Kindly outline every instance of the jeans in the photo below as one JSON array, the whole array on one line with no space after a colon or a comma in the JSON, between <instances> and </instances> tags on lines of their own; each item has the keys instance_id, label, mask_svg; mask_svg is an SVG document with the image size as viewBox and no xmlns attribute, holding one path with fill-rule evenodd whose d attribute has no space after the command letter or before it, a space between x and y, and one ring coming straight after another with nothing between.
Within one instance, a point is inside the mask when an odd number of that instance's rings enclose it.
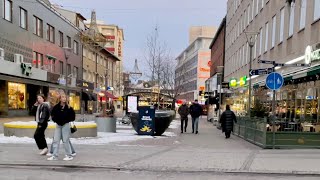
<instances>
[{"instance_id":1,"label":"jeans","mask_svg":"<svg viewBox=\"0 0 320 180\"><path fill-rule=\"evenodd\" d=\"M70 140L69 141L69 142L72 154L76 153L74 148ZM53 148L54 150L53 145L53 144L52 142L50 149L50 154L53 154Z\"/></svg>"},{"instance_id":2,"label":"jeans","mask_svg":"<svg viewBox=\"0 0 320 180\"><path fill-rule=\"evenodd\" d=\"M59 147L61 139L62 140L65 150L65 152L67 156L71 156L70 136L71 134L70 128L70 124L68 123L67 123L62 126L56 124L56 128L55 130L54 137L52 145L53 149L53 156L58 157Z\"/></svg>"},{"instance_id":3,"label":"jeans","mask_svg":"<svg viewBox=\"0 0 320 180\"><path fill-rule=\"evenodd\" d=\"M45 131L48 125L47 121L42 123L38 123L37 128L34 134L34 138L39 149L41 150L48 147L47 144L45 137Z\"/></svg>"},{"instance_id":4,"label":"jeans","mask_svg":"<svg viewBox=\"0 0 320 180\"><path fill-rule=\"evenodd\" d=\"M192 130L193 132L197 132L198 130L199 117L194 117L196 118L192 117Z\"/></svg>"},{"instance_id":5,"label":"jeans","mask_svg":"<svg viewBox=\"0 0 320 180\"><path fill-rule=\"evenodd\" d=\"M184 129L185 133L188 125L188 117L183 117L185 118L181 118L181 132L183 132L183 124L185 123Z\"/></svg>"}]
</instances>

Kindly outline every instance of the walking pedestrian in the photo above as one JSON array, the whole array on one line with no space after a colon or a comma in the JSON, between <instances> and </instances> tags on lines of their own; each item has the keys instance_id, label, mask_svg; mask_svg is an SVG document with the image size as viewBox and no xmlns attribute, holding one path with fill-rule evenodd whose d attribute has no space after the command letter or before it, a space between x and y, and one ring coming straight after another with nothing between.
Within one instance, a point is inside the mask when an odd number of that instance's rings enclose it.
<instances>
[{"instance_id":1,"label":"walking pedestrian","mask_svg":"<svg viewBox=\"0 0 320 180\"><path fill-rule=\"evenodd\" d=\"M234 122L237 123L236 117L233 111L232 112L229 105L226 105L226 109L222 114L220 118L221 128L222 126L222 132L225 132L225 135L227 139L230 138L231 133L233 130Z\"/></svg>"},{"instance_id":2,"label":"walking pedestrian","mask_svg":"<svg viewBox=\"0 0 320 180\"><path fill-rule=\"evenodd\" d=\"M186 103L185 101L179 108L178 111L179 114L181 119L181 133L183 133L183 126L185 123L184 130L185 133L188 125L188 122L189 108Z\"/></svg>"},{"instance_id":3,"label":"walking pedestrian","mask_svg":"<svg viewBox=\"0 0 320 180\"><path fill-rule=\"evenodd\" d=\"M58 159L58 155L60 142L62 140L65 150L66 155L64 159L62 159L66 161L73 160L73 158L71 154L72 153L70 143L70 137L71 133L70 126L70 122L74 121L75 119L75 113L72 107L70 107L67 101L67 97L65 94L61 94L60 98L60 102L56 105L54 107L51 114L52 118L52 120L56 123L56 127L54 135L53 143L52 148L53 146L53 155L47 160L56 160Z\"/></svg>"},{"instance_id":4,"label":"walking pedestrian","mask_svg":"<svg viewBox=\"0 0 320 180\"><path fill-rule=\"evenodd\" d=\"M198 133L198 126L200 117L202 114L203 109L202 108L200 104L199 105L197 98L190 107L190 112L192 119L192 133L194 133L194 131L197 135Z\"/></svg>"},{"instance_id":5,"label":"walking pedestrian","mask_svg":"<svg viewBox=\"0 0 320 180\"><path fill-rule=\"evenodd\" d=\"M45 97L43 94L39 94L37 97L37 101L32 108L32 113L33 113L35 117L35 121L37 122L37 126L36 130L34 134L34 138L38 147L39 150L41 150L40 155L44 155L47 154L48 150L47 141L46 143L45 135L45 131L48 125L48 121L50 116L49 106L48 104L43 101L45 101Z\"/></svg>"}]
</instances>

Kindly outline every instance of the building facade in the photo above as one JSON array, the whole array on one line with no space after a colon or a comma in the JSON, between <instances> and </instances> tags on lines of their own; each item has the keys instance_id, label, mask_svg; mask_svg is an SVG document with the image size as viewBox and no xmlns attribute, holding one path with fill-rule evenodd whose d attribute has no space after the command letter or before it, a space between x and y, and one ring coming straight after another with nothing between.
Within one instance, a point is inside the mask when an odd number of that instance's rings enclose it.
<instances>
[{"instance_id":1,"label":"building facade","mask_svg":"<svg viewBox=\"0 0 320 180\"><path fill-rule=\"evenodd\" d=\"M211 53L209 49L209 46L212 40L212 38L199 37L185 50L175 59L178 61L177 66L175 72L175 85L179 95L177 99L183 99L191 102L197 99L200 101L204 102L203 96L199 95L199 91L205 91L205 82L210 76L210 57Z\"/></svg>"},{"instance_id":2,"label":"building facade","mask_svg":"<svg viewBox=\"0 0 320 180\"><path fill-rule=\"evenodd\" d=\"M189 33L189 44L191 44L199 37L212 37L210 38L214 37L215 33L217 30L217 28L216 27L206 26L192 26L191 28L190 26Z\"/></svg>"},{"instance_id":3,"label":"building facade","mask_svg":"<svg viewBox=\"0 0 320 180\"><path fill-rule=\"evenodd\" d=\"M46 95L52 103L55 103L55 94L61 90L67 90L69 97L70 105L78 112L80 112L81 106L80 97L82 89L77 87L77 80L82 80L82 48L79 36L81 29L77 27L53 8L49 1L33 0L27 2L19 1L4 0L0 2L0 12L1 16L0 23L0 104L0 116L24 116L29 114L32 106L36 101L36 97L38 93L42 93Z\"/></svg>"},{"instance_id":4,"label":"building facade","mask_svg":"<svg viewBox=\"0 0 320 180\"><path fill-rule=\"evenodd\" d=\"M289 117L293 119L315 121L319 120L319 80L319 61L320 25L320 13L318 7L320 7L320 0L314 0L276 1L266 0L237 0L233 1L229 0L228 5L226 35L226 49L225 72L224 78L235 82L245 75L249 77L250 49L247 42L246 32L255 32L259 33L255 41L255 45L252 49L252 69L269 68L273 65L262 64L258 63L258 59L275 61L275 63L290 64L311 64L311 67L301 67L290 65L293 67L275 67L276 71L282 74L285 79L284 85L276 94L276 113L281 116ZM272 99L272 94L269 90L265 88L265 75L251 76L252 85L254 90L254 96L252 104L259 101L270 107L270 102ZM234 92L235 96L230 101L236 108L245 110L246 101L248 97L248 92L246 87L239 87L239 84L234 83L235 87Z\"/></svg>"}]
</instances>

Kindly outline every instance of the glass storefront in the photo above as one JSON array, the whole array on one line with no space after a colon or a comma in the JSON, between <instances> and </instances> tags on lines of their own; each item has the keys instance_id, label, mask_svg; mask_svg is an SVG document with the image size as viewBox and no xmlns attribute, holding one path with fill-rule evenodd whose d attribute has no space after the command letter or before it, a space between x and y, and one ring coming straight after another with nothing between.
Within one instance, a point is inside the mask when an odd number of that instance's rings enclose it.
<instances>
[{"instance_id":1,"label":"glass storefront","mask_svg":"<svg viewBox=\"0 0 320 180\"><path fill-rule=\"evenodd\" d=\"M26 109L26 85L24 84L9 82L8 83L8 105L9 109L13 110Z\"/></svg>"},{"instance_id":2,"label":"glass storefront","mask_svg":"<svg viewBox=\"0 0 320 180\"><path fill-rule=\"evenodd\" d=\"M80 109L81 104L80 101L80 95L78 95L75 93L70 93L69 96L69 103L71 107L74 107L72 108L76 111L79 111Z\"/></svg>"}]
</instances>

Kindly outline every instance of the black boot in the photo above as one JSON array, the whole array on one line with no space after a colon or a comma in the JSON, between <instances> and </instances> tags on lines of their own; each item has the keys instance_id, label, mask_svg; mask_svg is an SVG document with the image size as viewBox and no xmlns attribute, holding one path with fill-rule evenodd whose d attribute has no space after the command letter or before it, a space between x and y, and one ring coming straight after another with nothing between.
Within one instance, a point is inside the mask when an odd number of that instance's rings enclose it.
<instances>
[{"instance_id":1,"label":"black boot","mask_svg":"<svg viewBox=\"0 0 320 180\"><path fill-rule=\"evenodd\" d=\"M196 134L198 134L198 131L196 131Z\"/></svg>"}]
</instances>

